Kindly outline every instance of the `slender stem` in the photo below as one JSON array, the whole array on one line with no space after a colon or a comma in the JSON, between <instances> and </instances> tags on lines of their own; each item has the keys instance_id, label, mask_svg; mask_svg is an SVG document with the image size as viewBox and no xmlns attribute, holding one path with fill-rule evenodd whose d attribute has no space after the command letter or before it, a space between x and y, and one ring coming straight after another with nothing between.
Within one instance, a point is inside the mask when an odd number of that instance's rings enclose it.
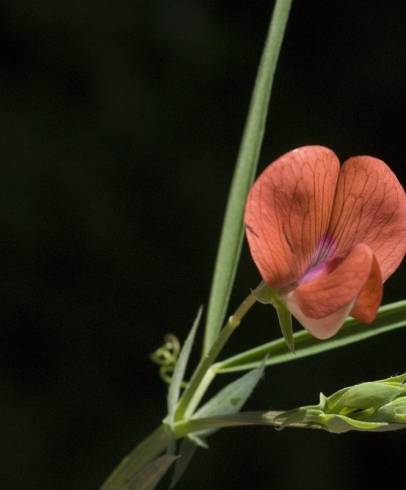
<instances>
[{"instance_id":1,"label":"slender stem","mask_svg":"<svg viewBox=\"0 0 406 490\"><path fill-rule=\"evenodd\" d=\"M175 434L176 438L181 438L191 433L207 430L242 426L259 425L266 425L276 427L280 427L284 421L276 418L281 414L285 412L281 411L269 411L267 412L241 412L236 414L212 417L185 420L180 422L175 425ZM288 427L303 428L321 428L318 426L309 424L297 423L290 423Z\"/></svg>"},{"instance_id":2,"label":"slender stem","mask_svg":"<svg viewBox=\"0 0 406 490\"><path fill-rule=\"evenodd\" d=\"M162 424L129 453L120 463L100 488L100 490L121 490L135 474L167 448L174 436L168 430L167 426Z\"/></svg>"},{"instance_id":3,"label":"slender stem","mask_svg":"<svg viewBox=\"0 0 406 490\"><path fill-rule=\"evenodd\" d=\"M139 471L147 464L154 459L164 450L168 447L174 436L177 439L183 438L189 434L205 430L244 426L260 425L280 427L284 421L276 418L284 411L277 411L257 412L253 412L242 412L229 415L183 420L177 422L174 427L174 432L170 433L167 427L164 423L152 433L125 458L101 487L100 490L122 490L135 474ZM288 427L303 428L312 428L321 429L316 425L298 423L290 423Z\"/></svg>"},{"instance_id":4,"label":"slender stem","mask_svg":"<svg viewBox=\"0 0 406 490\"><path fill-rule=\"evenodd\" d=\"M212 368L213 364L206 372L201 381L189 403L187 409L185 410L184 417L186 419L192 416L195 411L208 388L214 379L217 373L216 374L215 370Z\"/></svg>"},{"instance_id":5,"label":"slender stem","mask_svg":"<svg viewBox=\"0 0 406 490\"><path fill-rule=\"evenodd\" d=\"M190 415L201 399L214 376L208 375L211 366L214 362L229 338L238 326L243 318L257 300L257 293L265 287L262 281L259 286L247 296L234 313L229 318L227 322L209 351L201 360L188 386L185 390L179 402L175 417L178 421ZM205 379L205 383L201 382Z\"/></svg>"}]
</instances>

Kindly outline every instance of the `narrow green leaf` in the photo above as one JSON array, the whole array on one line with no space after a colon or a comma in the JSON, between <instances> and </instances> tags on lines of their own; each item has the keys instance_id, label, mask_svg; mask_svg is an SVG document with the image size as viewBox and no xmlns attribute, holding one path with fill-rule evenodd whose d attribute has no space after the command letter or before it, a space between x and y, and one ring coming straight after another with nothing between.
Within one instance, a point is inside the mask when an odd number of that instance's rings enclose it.
<instances>
[{"instance_id":1,"label":"narrow green leaf","mask_svg":"<svg viewBox=\"0 0 406 490\"><path fill-rule=\"evenodd\" d=\"M204 449L208 449L209 447L209 446L204 438L200 435L199 436L196 434L189 434L188 437L196 446Z\"/></svg>"},{"instance_id":2,"label":"narrow green leaf","mask_svg":"<svg viewBox=\"0 0 406 490\"><path fill-rule=\"evenodd\" d=\"M267 366L274 365L295 360L347 345L406 326L406 300L385 305L380 308L376 320L370 325L365 325L352 318L347 319L338 333L330 339L321 341L312 337L305 329L294 334L295 348L295 354L290 353L287 348L284 339L278 339L249 350L217 363L212 368L219 373L242 371L252 369L260 365L265 355L269 356L266 362Z\"/></svg>"},{"instance_id":3,"label":"narrow green leaf","mask_svg":"<svg viewBox=\"0 0 406 490\"><path fill-rule=\"evenodd\" d=\"M170 486L170 490L174 488L183 475L191 461L197 449L197 445L187 437L182 440L179 451L179 458L176 463L175 468L171 482Z\"/></svg>"},{"instance_id":4,"label":"narrow green leaf","mask_svg":"<svg viewBox=\"0 0 406 490\"><path fill-rule=\"evenodd\" d=\"M181 386L184 376L198 326L202 315L202 307L200 307L194 322L186 340L182 348L174 370L172 379L168 389L167 403L168 413L166 421L169 425L173 425L176 407L180 394Z\"/></svg>"},{"instance_id":5,"label":"narrow green leaf","mask_svg":"<svg viewBox=\"0 0 406 490\"><path fill-rule=\"evenodd\" d=\"M243 214L247 193L255 175L265 127L271 90L279 54L288 18L292 0L277 0L274 9L257 75L235 169L228 200L216 261L209 302L208 309L204 343L204 353L207 353L220 332L226 313L240 255L243 237Z\"/></svg>"},{"instance_id":6,"label":"narrow green leaf","mask_svg":"<svg viewBox=\"0 0 406 490\"><path fill-rule=\"evenodd\" d=\"M165 424L162 424L139 444L126 456L114 470L102 485L99 490L115 490L125 488L129 481L148 464L161 454L169 445L173 436L170 432Z\"/></svg>"},{"instance_id":7,"label":"narrow green leaf","mask_svg":"<svg viewBox=\"0 0 406 490\"><path fill-rule=\"evenodd\" d=\"M241 377L227 385L216 394L193 415L192 419L199 418L203 418L221 416L238 413L251 395L254 389L262 377L265 369L264 360L259 367L247 373ZM205 437L213 431L204 431Z\"/></svg>"},{"instance_id":8,"label":"narrow green leaf","mask_svg":"<svg viewBox=\"0 0 406 490\"><path fill-rule=\"evenodd\" d=\"M154 460L136 474L126 485L121 488L121 490L153 490L165 474L170 467L179 456L164 455Z\"/></svg>"}]
</instances>

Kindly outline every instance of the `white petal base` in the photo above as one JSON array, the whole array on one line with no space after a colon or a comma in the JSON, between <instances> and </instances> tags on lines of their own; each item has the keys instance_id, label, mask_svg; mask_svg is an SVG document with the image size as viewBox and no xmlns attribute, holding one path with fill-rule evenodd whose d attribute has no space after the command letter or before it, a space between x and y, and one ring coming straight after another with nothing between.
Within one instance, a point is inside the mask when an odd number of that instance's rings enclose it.
<instances>
[{"instance_id":1,"label":"white petal base","mask_svg":"<svg viewBox=\"0 0 406 490\"><path fill-rule=\"evenodd\" d=\"M295 299L295 292L294 290L283 297L289 310L292 314L299 322L306 329L315 337L323 340L331 337L335 335L342 325L344 321L348 316L353 307L355 300L345 305L330 315L320 319L311 318L305 315L300 308Z\"/></svg>"}]
</instances>

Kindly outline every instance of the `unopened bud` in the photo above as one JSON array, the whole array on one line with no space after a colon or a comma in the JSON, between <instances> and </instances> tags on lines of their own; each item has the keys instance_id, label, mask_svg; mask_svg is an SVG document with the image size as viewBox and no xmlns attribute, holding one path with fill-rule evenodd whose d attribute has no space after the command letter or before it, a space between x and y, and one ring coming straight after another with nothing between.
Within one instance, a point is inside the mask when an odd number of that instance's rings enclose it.
<instances>
[{"instance_id":1,"label":"unopened bud","mask_svg":"<svg viewBox=\"0 0 406 490\"><path fill-rule=\"evenodd\" d=\"M319 405L305 406L283 413L278 416L282 428L291 425L298 425L316 426L335 433L346 432L350 430L372 431L394 430L406 428L406 374L400 376L392 377L384 380L363 383L342 389L327 398L321 393Z\"/></svg>"},{"instance_id":2,"label":"unopened bud","mask_svg":"<svg viewBox=\"0 0 406 490\"><path fill-rule=\"evenodd\" d=\"M406 385L399 383L394 383L381 381L375 382L365 382L345 389L327 398L324 408L327 413L350 413L356 410L363 410L371 408L377 409L395 399L399 396L406 394Z\"/></svg>"},{"instance_id":3,"label":"unopened bud","mask_svg":"<svg viewBox=\"0 0 406 490\"><path fill-rule=\"evenodd\" d=\"M379 408L375 416L376 420L381 421L389 421L387 422L406 424L406 396L402 396Z\"/></svg>"}]
</instances>

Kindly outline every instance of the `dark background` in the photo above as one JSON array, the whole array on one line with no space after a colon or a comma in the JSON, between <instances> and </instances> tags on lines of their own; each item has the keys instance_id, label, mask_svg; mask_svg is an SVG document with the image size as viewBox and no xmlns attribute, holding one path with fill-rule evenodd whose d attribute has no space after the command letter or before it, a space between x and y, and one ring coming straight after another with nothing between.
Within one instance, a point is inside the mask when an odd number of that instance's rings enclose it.
<instances>
[{"instance_id":1,"label":"dark background","mask_svg":"<svg viewBox=\"0 0 406 490\"><path fill-rule=\"evenodd\" d=\"M199 304L207 300L225 202L251 90L273 1L170 0L77 1L0 1L0 129L2 162L0 180L1 314L0 337L0 488L11 490L96 489L122 457L163 418L166 389L148 357L169 330L184 340ZM275 82L260 169L283 152L304 144L323 144L335 150L342 160L354 154L370 154L386 160L405 183L406 39L404 2L330 1L295 1ZM382 478L391 478L395 489L405 484L406 433L332 435L324 432L253 428L224 430L212 438L210 451L200 450L178 489L379 489ZM317 402L319 390L328 394L343 386L406 371L405 332L398 331L338 351L271 368L246 408L276 409ZM232 353L279 336L271 308L257 306L227 348ZM259 278L245 247L231 306L235 306ZM405 266L387 283L385 302L404 298Z\"/></svg>"}]
</instances>

